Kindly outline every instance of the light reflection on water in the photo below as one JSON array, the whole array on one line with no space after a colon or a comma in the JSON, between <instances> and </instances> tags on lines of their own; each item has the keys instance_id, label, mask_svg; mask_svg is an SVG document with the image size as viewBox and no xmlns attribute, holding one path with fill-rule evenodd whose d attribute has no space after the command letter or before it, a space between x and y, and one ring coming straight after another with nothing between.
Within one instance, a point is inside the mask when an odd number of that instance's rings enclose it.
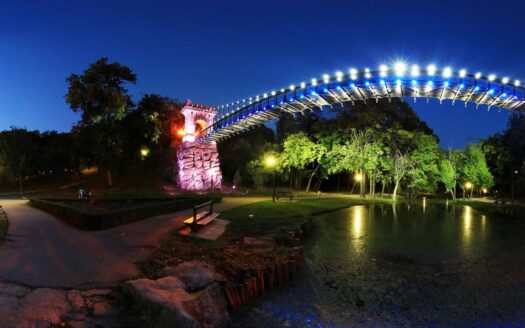
<instances>
[{"instance_id":1,"label":"light reflection on water","mask_svg":"<svg viewBox=\"0 0 525 328\"><path fill-rule=\"evenodd\" d=\"M326 239L330 250L337 250L342 246L340 242L350 247L348 256L362 256L380 253L402 254L409 257L413 256L422 259L435 258L445 261L472 259L480 254L484 247L484 243L490 235L490 224L486 214L479 213L469 206L454 206L448 207L425 202L415 205L399 205L355 206L342 211L321 216L317 220L317 238ZM321 258L325 250L325 243L311 243L313 254Z\"/></svg>"}]
</instances>

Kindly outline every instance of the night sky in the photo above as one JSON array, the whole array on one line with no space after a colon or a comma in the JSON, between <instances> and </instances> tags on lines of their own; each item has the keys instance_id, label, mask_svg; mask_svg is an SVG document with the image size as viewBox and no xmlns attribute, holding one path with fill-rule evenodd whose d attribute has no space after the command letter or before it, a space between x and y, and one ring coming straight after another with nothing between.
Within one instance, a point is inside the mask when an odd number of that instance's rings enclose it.
<instances>
[{"instance_id":1,"label":"night sky","mask_svg":"<svg viewBox=\"0 0 525 328\"><path fill-rule=\"evenodd\" d=\"M138 83L130 88L135 100L145 93L157 93L182 100L189 98L195 102L218 105L273 90L339 70L347 71L348 67L377 68L381 63L390 64L398 59L424 66L433 62L439 67L448 66L525 80L525 33L521 27L525 1L311 1L110 1L81 0L75 1L0 1L0 129L18 126L31 129L68 131L78 118L68 107L63 98L67 87L65 79L72 72L80 73L91 63L104 56L130 66L138 76ZM466 142L485 137L504 128L508 117L507 111L467 108L457 103L453 108L448 101L443 105L422 100L415 105L417 112L440 135L442 147L462 147Z\"/></svg>"}]
</instances>

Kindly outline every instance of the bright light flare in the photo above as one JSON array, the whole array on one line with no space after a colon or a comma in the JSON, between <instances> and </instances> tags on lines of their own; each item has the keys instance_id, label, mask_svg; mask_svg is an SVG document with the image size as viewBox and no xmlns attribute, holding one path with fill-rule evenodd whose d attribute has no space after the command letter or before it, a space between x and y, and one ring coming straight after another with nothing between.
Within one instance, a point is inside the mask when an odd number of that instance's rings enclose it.
<instances>
[{"instance_id":1,"label":"bright light flare","mask_svg":"<svg viewBox=\"0 0 525 328\"><path fill-rule=\"evenodd\" d=\"M396 76L400 77L404 76L405 73L407 69L407 64L401 61L397 61L399 62L395 62L393 66Z\"/></svg>"},{"instance_id":2,"label":"bright light flare","mask_svg":"<svg viewBox=\"0 0 525 328\"><path fill-rule=\"evenodd\" d=\"M496 75L495 74L491 74L488 76L488 80L492 82L493 81L496 79Z\"/></svg>"},{"instance_id":3,"label":"bright light flare","mask_svg":"<svg viewBox=\"0 0 525 328\"><path fill-rule=\"evenodd\" d=\"M459 72L459 77L463 78L466 77L467 72L466 69L461 69Z\"/></svg>"},{"instance_id":4,"label":"bright light flare","mask_svg":"<svg viewBox=\"0 0 525 328\"><path fill-rule=\"evenodd\" d=\"M388 66L386 65L380 65L379 70L381 78L382 77L386 77L388 73Z\"/></svg>"},{"instance_id":5,"label":"bright light flare","mask_svg":"<svg viewBox=\"0 0 525 328\"><path fill-rule=\"evenodd\" d=\"M450 67L446 67L443 71L443 77L448 78L450 78L452 75L452 69Z\"/></svg>"},{"instance_id":6,"label":"bright light flare","mask_svg":"<svg viewBox=\"0 0 525 328\"><path fill-rule=\"evenodd\" d=\"M411 75L414 77L418 77L420 74L420 69L418 65L412 65L411 70Z\"/></svg>"},{"instance_id":7,"label":"bright light flare","mask_svg":"<svg viewBox=\"0 0 525 328\"><path fill-rule=\"evenodd\" d=\"M437 67L433 64L427 66L427 74L431 76L435 74L437 70Z\"/></svg>"},{"instance_id":8,"label":"bright light flare","mask_svg":"<svg viewBox=\"0 0 525 328\"><path fill-rule=\"evenodd\" d=\"M268 155L265 160L265 163L267 167L272 168L275 166L277 160L276 160L275 156L271 155Z\"/></svg>"}]
</instances>

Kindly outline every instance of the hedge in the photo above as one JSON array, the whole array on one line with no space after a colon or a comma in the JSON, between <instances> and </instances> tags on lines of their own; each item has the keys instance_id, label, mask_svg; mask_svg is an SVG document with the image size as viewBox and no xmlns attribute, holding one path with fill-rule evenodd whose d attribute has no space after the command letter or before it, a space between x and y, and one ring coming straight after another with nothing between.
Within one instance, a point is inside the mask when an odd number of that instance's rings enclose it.
<instances>
[{"instance_id":1,"label":"hedge","mask_svg":"<svg viewBox=\"0 0 525 328\"><path fill-rule=\"evenodd\" d=\"M221 201L222 197L203 197L196 196L192 197L166 198L147 198L141 199L137 198L129 199L97 199L96 202L119 201L125 202L134 201L151 201L155 203L144 205L136 206L118 210L99 212L92 212L88 210L61 203L62 202L74 203L79 202L86 202L86 200L47 198L33 198L29 200L29 204L34 207L43 210L76 227L82 230L101 230L155 216L192 208L194 206L210 200L217 202Z\"/></svg>"}]
</instances>

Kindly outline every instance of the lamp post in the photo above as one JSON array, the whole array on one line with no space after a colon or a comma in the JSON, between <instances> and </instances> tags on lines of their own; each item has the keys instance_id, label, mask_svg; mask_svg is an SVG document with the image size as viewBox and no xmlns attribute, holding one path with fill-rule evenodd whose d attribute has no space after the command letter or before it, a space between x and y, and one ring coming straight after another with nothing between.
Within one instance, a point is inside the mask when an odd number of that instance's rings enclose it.
<instances>
[{"instance_id":1,"label":"lamp post","mask_svg":"<svg viewBox=\"0 0 525 328\"><path fill-rule=\"evenodd\" d=\"M364 197L363 179L363 175L361 169L358 174L357 172L354 176L355 181L358 183L359 183L360 193L360 197Z\"/></svg>"},{"instance_id":2,"label":"lamp post","mask_svg":"<svg viewBox=\"0 0 525 328\"><path fill-rule=\"evenodd\" d=\"M465 185L465 190L469 190L473 188L473 184L470 182L466 182ZM465 199L465 194L464 197ZM472 196L471 194L470 197Z\"/></svg>"},{"instance_id":3,"label":"lamp post","mask_svg":"<svg viewBox=\"0 0 525 328\"><path fill-rule=\"evenodd\" d=\"M276 190L276 171L275 167L276 163L276 159L275 156L271 155L269 155L266 159L266 166L272 169L273 173L272 174L272 201L275 202Z\"/></svg>"}]
</instances>

